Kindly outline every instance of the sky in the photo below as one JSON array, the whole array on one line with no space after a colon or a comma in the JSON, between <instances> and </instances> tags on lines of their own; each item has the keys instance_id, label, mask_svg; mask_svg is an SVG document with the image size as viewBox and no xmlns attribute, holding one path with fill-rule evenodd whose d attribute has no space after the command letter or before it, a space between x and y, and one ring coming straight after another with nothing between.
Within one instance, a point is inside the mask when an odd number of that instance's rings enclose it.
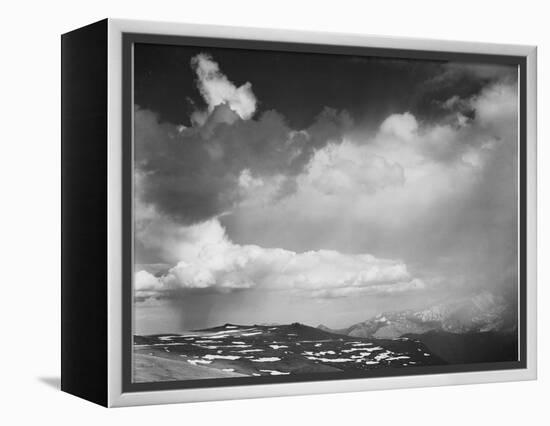
<instances>
[{"instance_id":1,"label":"sky","mask_svg":"<svg viewBox=\"0 0 550 426\"><path fill-rule=\"evenodd\" d=\"M139 44L134 49L134 258L134 329L139 334L182 331L227 323L262 324L300 322L315 326L345 327L386 311L423 308L442 302L489 292L513 303L517 293L517 164L518 106L517 69L513 66L337 55Z\"/></svg>"}]
</instances>

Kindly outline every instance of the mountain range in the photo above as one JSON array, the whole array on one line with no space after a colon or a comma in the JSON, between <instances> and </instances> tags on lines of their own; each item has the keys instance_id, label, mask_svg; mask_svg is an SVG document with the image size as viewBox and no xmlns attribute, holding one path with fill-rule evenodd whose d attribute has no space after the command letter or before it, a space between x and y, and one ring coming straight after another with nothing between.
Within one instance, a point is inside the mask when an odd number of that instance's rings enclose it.
<instances>
[{"instance_id":1,"label":"mountain range","mask_svg":"<svg viewBox=\"0 0 550 426\"><path fill-rule=\"evenodd\" d=\"M450 364L514 361L518 359L517 310L503 298L488 292L484 292L471 297L440 303L418 311L408 310L385 312L364 321L343 329L333 330L323 325L317 327L323 330L352 337L380 339L394 339L403 338L412 339L425 345L431 353Z\"/></svg>"},{"instance_id":2,"label":"mountain range","mask_svg":"<svg viewBox=\"0 0 550 426\"><path fill-rule=\"evenodd\" d=\"M421 334L433 331L440 331L459 334L478 332L514 332L516 328L516 320L517 316L510 305L505 299L488 292L484 292L474 296L437 304L422 310L407 310L384 312L364 321L343 329L331 329L323 325L317 327L323 330L354 337L391 339L403 336L407 334Z\"/></svg>"}]
</instances>

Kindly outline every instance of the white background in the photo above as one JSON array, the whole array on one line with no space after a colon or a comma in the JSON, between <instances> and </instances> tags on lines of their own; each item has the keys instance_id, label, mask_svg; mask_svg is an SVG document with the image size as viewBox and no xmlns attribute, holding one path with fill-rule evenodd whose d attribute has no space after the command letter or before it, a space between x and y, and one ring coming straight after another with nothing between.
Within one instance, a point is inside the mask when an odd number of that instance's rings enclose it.
<instances>
[{"instance_id":1,"label":"white background","mask_svg":"<svg viewBox=\"0 0 550 426\"><path fill-rule=\"evenodd\" d=\"M485 2L479 0L441 1L348 1L316 2L279 0L272 2L228 0L178 1L104 1L50 1L3 2L1 7L0 128L0 242L1 287L0 317L0 419L4 424L43 423L91 425L132 424L240 425L244 424L265 425L394 424L421 425L542 424L548 421L547 405L550 392L549 334L544 326L549 322L547 281L549 277L548 260L549 213L548 186L550 173L545 166L549 159L548 127L543 118L550 113L548 102L550 35L547 10L543 1ZM105 17L110 17L343 32L506 43L537 44L539 50L539 381L531 382L418 389L134 408L105 409L58 391L60 344L60 34Z\"/></svg>"}]
</instances>

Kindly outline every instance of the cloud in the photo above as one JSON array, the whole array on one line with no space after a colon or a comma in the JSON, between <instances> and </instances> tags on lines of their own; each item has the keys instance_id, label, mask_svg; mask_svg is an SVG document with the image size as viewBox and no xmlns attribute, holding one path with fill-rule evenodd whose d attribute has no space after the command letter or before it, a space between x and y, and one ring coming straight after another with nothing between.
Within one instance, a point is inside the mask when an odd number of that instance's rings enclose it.
<instances>
[{"instance_id":1,"label":"cloud","mask_svg":"<svg viewBox=\"0 0 550 426\"><path fill-rule=\"evenodd\" d=\"M252 90L252 86L249 81L237 88L220 70L218 63L213 60L211 56L205 53L202 53L192 58L191 64L197 75L197 82L198 88L203 98L207 104L209 113L213 112L216 106L223 104L227 104L242 119L248 119L252 117L256 110L257 100ZM199 122L204 121L204 115L198 116L197 114L194 119Z\"/></svg>"},{"instance_id":2,"label":"cloud","mask_svg":"<svg viewBox=\"0 0 550 426\"><path fill-rule=\"evenodd\" d=\"M238 185L242 188L246 190L263 186L265 182L260 178L253 177L249 169L243 169L240 174L238 180Z\"/></svg>"},{"instance_id":3,"label":"cloud","mask_svg":"<svg viewBox=\"0 0 550 426\"><path fill-rule=\"evenodd\" d=\"M443 286L466 290L474 288L497 288L517 283L517 129L517 84L513 80L490 83L475 95L449 101L446 119L436 122L423 120L408 112L391 114L377 128L350 132L338 142L319 147L295 180L296 188L291 194L266 207L257 190L233 209L231 214L222 218L230 234L240 241L251 241L264 246L271 245L288 248L298 252L314 248L326 248L329 241L331 249L349 253L368 252L378 256L404 259L414 273L426 282L438 281ZM475 112L467 122L459 123L455 116L465 106Z\"/></svg>"},{"instance_id":4,"label":"cloud","mask_svg":"<svg viewBox=\"0 0 550 426\"><path fill-rule=\"evenodd\" d=\"M262 182L272 181L264 187L276 199L289 194L295 187L294 180L302 171L316 151L329 143L339 143L350 121L348 115L325 108L308 128L299 130L291 129L282 115L275 111L265 111L255 119L243 120L226 104L218 104L201 125L186 128L161 121L156 113L135 107L134 121L135 167L139 178L136 184L136 193L144 206L153 205L160 212L179 222L187 224L203 221L228 211L243 201L243 188L250 188Z\"/></svg>"},{"instance_id":5,"label":"cloud","mask_svg":"<svg viewBox=\"0 0 550 426\"><path fill-rule=\"evenodd\" d=\"M292 129L283 115L276 111L244 113L234 91L214 91L204 98L209 106L191 128L161 122L155 113L137 107L135 117L136 173L136 256L140 262L170 264L159 273L140 275L137 290L140 297L166 297L182 291L244 292L262 290L293 292L315 298L351 297L357 295L395 295L436 285L448 288L468 289L509 286L517 282L516 248L517 202L517 82L503 71L451 66L445 79L484 81L476 93L451 92L441 100L442 118L435 121L406 109L387 115L378 125L356 126L347 113L325 107L310 125L302 129ZM204 75L222 73L208 57L202 63ZM224 77L219 80L240 91Z\"/></svg>"},{"instance_id":6,"label":"cloud","mask_svg":"<svg viewBox=\"0 0 550 426\"><path fill-rule=\"evenodd\" d=\"M510 128L510 124L514 124L518 116L518 90L516 82L503 82L501 81L484 88L481 93L473 97L470 101L470 105L475 111L478 122L483 126L488 127L494 132L500 132Z\"/></svg>"},{"instance_id":7,"label":"cloud","mask_svg":"<svg viewBox=\"0 0 550 426\"><path fill-rule=\"evenodd\" d=\"M134 276L134 294L138 296L141 300L154 299L156 294L163 289L163 285L159 279L145 270L141 270L136 272Z\"/></svg>"},{"instance_id":8,"label":"cloud","mask_svg":"<svg viewBox=\"0 0 550 426\"><path fill-rule=\"evenodd\" d=\"M323 194L334 194L351 193L356 194L371 193L393 185L402 185L404 181L403 169L399 164L388 162L385 158L370 152L367 147L355 145L347 141L337 144L332 143L317 151L308 164L305 180Z\"/></svg>"},{"instance_id":9,"label":"cloud","mask_svg":"<svg viewBox=\"0 0 550 426\"><path fill-rule=\"evenodd\" d=\"M271 198L278 200L291 194L296 188L295 180L316 152L329 143L338 143L353 124L348 113L324 107L309 127L302 129L290 129L284 116L276 111L268 110L255 115L257 101L249 82L237 87L222 73L218 64L208 54L199 54L192 59L191 64L197 75L197 85L208 106L207 110L193 112L193 126L188 127L161 121L158 114L135 105L134 132L136 183L137 208L149 209L154 208L157 212L183 224L197 223L228 212L254 194L265 202Z\"/></svg>"},{"instance_id":10,"label":"cloud","mask_svg":"<svg viewBox=\"0 0 550 426\"><path fill-rule=\"evenodd\" d=\"M152 204L160 211L183 223L192 223L207 219L223 212L239 201L238 180L243 170L248 169L255 176L260 170L263 175L273 175L292 167L291 153L276 148L286 143L290 130L280 115L272 112L267 112L261 115L258 120L238 121L230 125L225 122L218 122L213 125L211 119L204 124L209 127L207 135L203 134L204 127L178 130L174 124L160 122L157 114L137 107L135 113L135 163L137 172L141 177L136 187L137 193L144 204ZM210 117L217 117L217 111L226 107L220 104Z\"/></svg>"},{"instance_id":11,"label":"cloud","mask_svg":"<svg viewBox=\"0 0 550 426\"><path fill-rule=\"evenodd\" d=\"M496 82L503 81L509 82L516 79L517 73L517 68L509 65L503 65L476 63L466 63L452 62L441 65L441 72L437 73L429 82L434 85L447 86L455 86L459 84L461 80L470 80L479 84L492 84Z\"/></svg>"},{"instance_id":12,"label":"cloud","mask_svg":"<svg viewBox=\"0 0 550 426\"><path fill-rule=\"evenodd\" d=\"M135 277L134 286L135 290L139 292L146 291L152 291L161 289L162 285L161 287L159 280L155 276L144 270L136 272Z\"/></svg>"},{"instance_id":13,"label":"cloud","mask_svg":"<svg viewBox=\"0 0 550 426\"><path fill-rule=\"evenodd\" d=\"M173 330L199 328L228 321L245 323L301 321L315 325L321 314L330 322L343 327L383 310L415 309L442 299L468 296L482 290L514 297L517 293L517 107L518 91L514 68L464 64L431 64L416 77L416 65L407 63L406 83L378 89L376 93L336 96L341 84L303 100L303 104L268 96L252 70L248 82L224 74L223 61L201 54L192 59L195 82L204 102L189 117L181 117L186 126L160 120L169 116L161 109L161 115L135 105L135 297L148 323L161 311L161 330L169 329L165 317L181 318ZM323 106L319 98L350 107L354 120L346 111ZM286 81L274 82L284 95L291 85ZM435 70L440 74L423 85L417 83ZM277 105L288 110L267 110L265 105ZM318 115L311 121L313 108L318 108ZM305 123L299 129L290 123ZM268 99L255 98L265 92Z\"/></svg>"},{"instance_id":14,"label":"cloud","mask_svg":"<svg viewBox=\"0 0 550 426\"><path fill-rule=\"evenodd\" d=\"M160 277L156 277L143 270L135 274L135 294L138 299L150 297L163 297L177 291L206 289L224 292L255 288L260 288L271 291L291 291L308 297L345 297L358 294L374 294L398 292L423 289L426 285L419 279L411 276L405 264L398 260L380 259L368 254L346 254L331 250L317 250L300 253L278 248L265 248L255 245L244 245L236 244L229 239L225 230L216 218L205 222L180 229L177 252L180 258L177 264Z\"/></svg>"},{"instance_id":15,"label":"cloud","mask_svg":"<svg viewBox=\"0 0 550 426\"><path fill-rule=\"evenodd\" d=\"M380 130L381 133L396 137L405 141L411 140L415 137L418 126L416 118L409 112L407 112L400 114L392 114L381 123Z\"/></svg>"},{"instance_id":16,"label":"cloud","mask_svg":"<svg viewBox=\"0 0 550 426\"><path fill-rule=\"evenodd\" d=\"M438 70L435 74L424 82L421 96L425 96L433 102L439 103L441 107L445 108L445 101L451 98L458 93L462 93L462 96L473 96L477 94L485 87L501 82L508 84L513 83L517 81L517 70L516 66L491 64L450 62L439 65Z\"/></svg>"}]
</instances>

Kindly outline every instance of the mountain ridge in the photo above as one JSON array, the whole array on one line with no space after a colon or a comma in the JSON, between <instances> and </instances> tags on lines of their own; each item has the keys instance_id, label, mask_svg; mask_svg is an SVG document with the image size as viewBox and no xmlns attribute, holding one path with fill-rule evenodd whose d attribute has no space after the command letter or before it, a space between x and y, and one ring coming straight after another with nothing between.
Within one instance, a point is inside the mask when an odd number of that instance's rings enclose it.
<instances>
[{"instance_id":1,"label":"mountain ridge","mask_svg":"<svg viewBox=\"0 0 550 426\"><path fill-rule=\"evenodd\" d=\"M333 329L321 324L317 327L325 331L354 337L390 339L399 337L409 334L422 334L432 331L443 331L458 334L477 332L515 332L517 327L514 320L516 315L512 312L513 308L503 298L484 291L472 297L436 304L421 310L411 310L389 311L378 314L366 320L341 329Z\"/></svg>"}]
</instances>

